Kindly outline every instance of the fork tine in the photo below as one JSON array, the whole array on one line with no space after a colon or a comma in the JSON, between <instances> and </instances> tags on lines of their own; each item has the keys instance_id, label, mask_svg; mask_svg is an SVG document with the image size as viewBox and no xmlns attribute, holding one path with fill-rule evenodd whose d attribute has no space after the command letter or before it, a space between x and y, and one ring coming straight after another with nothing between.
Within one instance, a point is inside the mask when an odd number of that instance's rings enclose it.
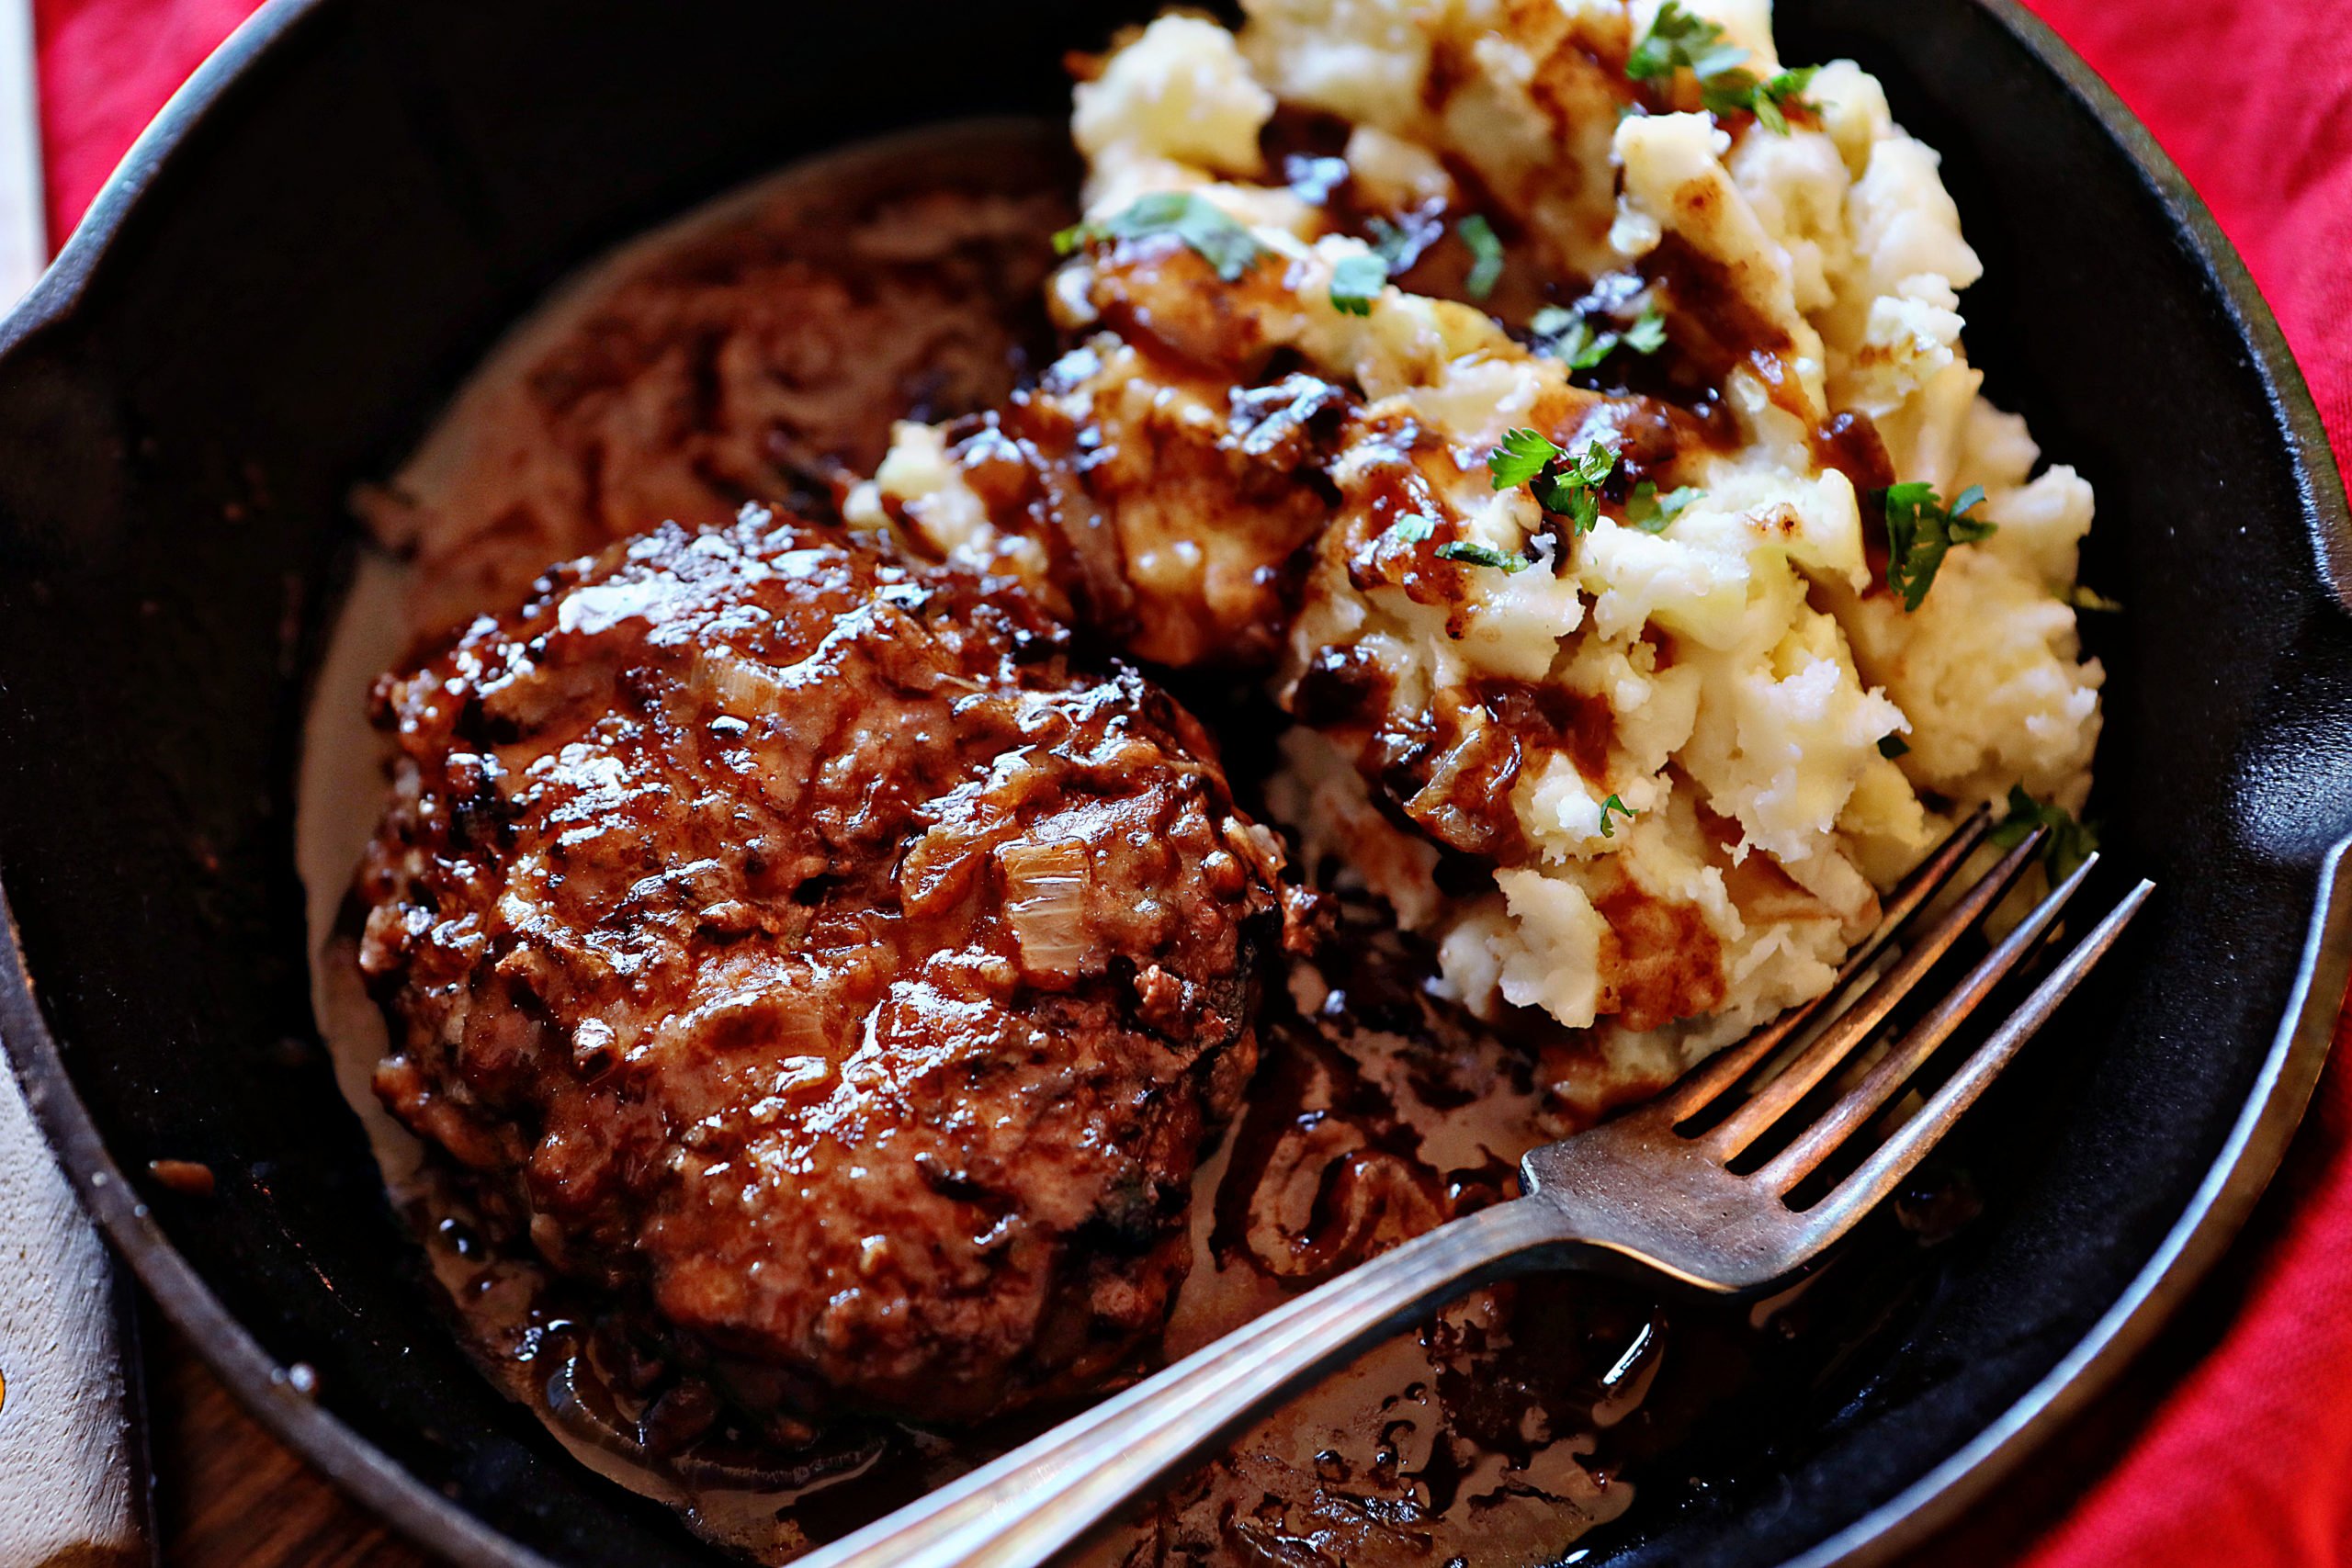
<instances>
[{"instance_id":1,"label":"fork tine","mask_svg":"<svg viewBox=\"0 0 2352 1568\"><path fill-rule=\"evenodd\" d=\"M2010 850L1939 919L1928 929L1854 1005L1830 1023L1798 1056L1698 1142L1707 1155L1722 1163L1731 1160L1776 1122L1861 1043L1962 935L1993 907L2031 863L2047 836L2047 829L2038 828Z\"/></svg>"},{"instance_id":2,"label":"fork tine","mask_svg":"<svg viewBox=\"0 0 2352 1568\"><path fill-rule=\"evenodd\" d=\"M1886 898L1877 930L1850 953L1829 986L1817 997L1784 1013L1740 1043L1719 1053L1669 1091L1658 1104L1671 1123L1688 1120L1721 1097L1841 993L1959 870L1991 829L1990 807L1979 807Z\"/></svg>"},{"instance_id":3,"label":"fork tine","mask_svg":"<svg viewBox=\"0 0 2352 1568\"><path fill-rule=\"evenodd\" d=\"M1969 1107L2087 974L2113 948L2124 928L2154 892L2154 884L2143 879L1932 1096L1925 1106L1824 1199L1802 1213L1815 1245L1832 1239L1891 1192Z\"/></svg>"},{"instance_id":4,"label":"fork tine","mask_svg":"<svg viewBox=\"0 0 2352 1568\"><path fill-rule=\"evenodd\" d=\"M1950 995L1941 999L1871 1068L1860 1081L1757 1172L1756 1179L1781 1192L1793 1188L1890 1100L2035 945L2099 859L2094 852L2024 920L1983 959Z\"/></svg>"}]
</instances>

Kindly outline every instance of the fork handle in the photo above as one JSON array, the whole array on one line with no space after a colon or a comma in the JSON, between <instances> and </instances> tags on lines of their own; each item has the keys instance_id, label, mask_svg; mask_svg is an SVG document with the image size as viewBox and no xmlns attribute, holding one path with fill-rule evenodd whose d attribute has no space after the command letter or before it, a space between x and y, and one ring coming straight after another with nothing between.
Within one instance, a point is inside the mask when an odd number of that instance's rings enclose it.
<instances>
[{"instance_id":1,"label":"fork handle","mask_svg":"<svg viewBox=\"0 0 2352 1568\"><path fill-rule=\"evenodd\" d=\"M1568 1262L1577 1247L1560 1211L1545 1199L1522 1196L1453 1221L1357 1267L951 1484L803 1560L800 1568L1035 1568L1272 1404L1387 1335L1483 1283Z\"/></svg>"}]
</instances>

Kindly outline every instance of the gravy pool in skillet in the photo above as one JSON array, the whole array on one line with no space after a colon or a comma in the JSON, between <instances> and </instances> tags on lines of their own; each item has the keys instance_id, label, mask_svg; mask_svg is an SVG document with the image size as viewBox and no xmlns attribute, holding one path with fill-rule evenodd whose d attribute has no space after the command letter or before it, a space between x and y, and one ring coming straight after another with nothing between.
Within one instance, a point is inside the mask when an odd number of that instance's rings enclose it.
<instances>
[{"instance_id":1,"label":"gravy pool in skillet","mask_svg":"<svg viewBox=\"0 0 2352 1568\"><path fill-rule=\"evenodd\" d=\"M375 881L371 966L413 1037L378 1085L450 1155L420 1160L379 1114L372 1124L490 1368L607 1472L676 1503L706 1534L770 1560L833 1536L1032 1429L1081 1382L1105 1388L1399 1239L1508 1192L1517 1153L1650 1088L1815 983L1941 818L2013 787L2078 802L2096 726L2097 666L2076 663L2066 590L2089 492L1975 395L1949 299L1973 266L1921 150L1850 65L1733 109L1673 73L1689 15L1616 8L1504 30L1564 92L1544 102L1553 162L1469 141L1446 103L1338 93L1315 22L1269 0L1240 43L1204 21L1165 20L1090 71L1077 115L1089 222L1050 251L1069 175L1056 138L1001 126L825 159L639 243L574 286L492 359L402 474L359 504L405 569L371 565L319 696L302 813L324 1016L356 1090L386 1044L356 987L339 891L381 799L359 766L356 682L536 592L526 621L464 637L509 664L536 662L534 624L642 565L669 571L696 547L674 529L529 588L549 559L630 538L658 520L718 530L746 502L809 514L834 548L865 549L825 520L1007 578L1087 643L1180 668L1201 716L1237 743L1237 794L1255 800L1274 713L1226 681L1257 682L1295 725L1262 797L1332 883L1337 940L1290 959L1240 1027L1264 1063L1227 1137L1249 1052L1226 1015L1272 903L1275 852L1195 850L1174 882L1233 859L1242 908L1189 985L1227 987L1214 1044L1133 1077L1166 1148L1127 1150L1150 1193L1122 1205L1080 1182L1058 1246L1090 1310L989 1315L987 1290L887 1289L904 1235L856 1224L838 1271L903 1326L896 1360L828 1339L822 1306L766 1338L722 1289L644 1306L645 1210L582 1200L629 1160L550 1117L627 1055L615 1009L510 1007L512 1032L563 1034L547 1094L486 1100L413 1064L475 1024L397 951L446 912L413 865ZM1543 1562L1626 1506L1625 1473L1736 1386L1754 1348L1736 1328L1677 1332L1631 1292L1586 1284L1479 1294L1263 1424L1101 1550L1108 1561ZM1494 51L1432 22L1418 68L1459 98L1508 94ZM987 1207L943 1141L903 1153L929 1201ZM553 945L623 947L640 909L565 911ZM628 680L558 694L598 716L662 706ZM639 879L682 919L744 898L695 904L656 850ZM1157 935L1124 958L1128 1014L1152 1007ZM662 1114L647 1148L692 1165L697 1122ZM1172 719L1164 761L1196 781L1216 770ZM446 867L492 813L425 832ZM405 688L425 705L481 673L443 670ZM1998 687L1951 697L1947 664Z\"/></svg>"}]
</instances>

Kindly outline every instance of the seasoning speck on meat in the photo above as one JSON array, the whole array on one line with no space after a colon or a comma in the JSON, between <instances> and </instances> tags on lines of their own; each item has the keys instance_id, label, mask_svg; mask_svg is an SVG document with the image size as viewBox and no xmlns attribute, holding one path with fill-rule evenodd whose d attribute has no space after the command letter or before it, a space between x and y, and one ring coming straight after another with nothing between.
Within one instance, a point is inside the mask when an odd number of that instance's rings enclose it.
<instances>
[{"instance_id":1,"label":"seasoning speck on meat","mask_svg":"<svg viewBox=\"0 0 2352 1568\"><path fill-rule=\"evenodd\" d=\"M1185 1263L1183 1216L1200 1149L1233 1113L1254 1064L1258 969L1281 929L1280 848L1236 809L1208 742L1190 716L1129 670L1091 675L1069 662L1060 627L1004 581L903 560L863 538L748 510L734 526L695 534L672 525L551 572L519 615L479 618L441 654L378 687L377 721L397 739L394 803L361 871L362 968L392 1021L394 1047L375 1082L392 1111L462 1168L479 1205L567 1273L639 1300L680 1339L780 1406L812 1410L833 1399L933 1418L974 1417L1084 1385L1158 1328Z\"/></svg>"}]
</instances>

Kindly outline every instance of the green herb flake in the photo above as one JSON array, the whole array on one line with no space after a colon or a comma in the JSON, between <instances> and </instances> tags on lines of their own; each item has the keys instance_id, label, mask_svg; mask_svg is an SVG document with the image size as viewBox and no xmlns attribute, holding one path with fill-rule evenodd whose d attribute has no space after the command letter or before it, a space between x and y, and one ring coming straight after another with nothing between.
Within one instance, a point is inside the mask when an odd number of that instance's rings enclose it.
<instances>
[{"instance_id":1,"label":"green herb flake","mask_svg":"<svg viewBox=\"0 0 2352 1568\"><path fill-rule=\"evenodd\" d=\"M1792 107L1815 110L1802 96L1818 68L1807 67L1781 72L1764 81L1745 68L1748 51L1724 41L1721 25L1686 11L1678 0L1666 0L1648 31L1628 56L1625 76L1637 82L1668 78L1679 69L1689 69L1700 84L1702 107L1718 117L1750 111L1768 130L1783 136L1791 133L1785 111Z\"/></svg>"},{"instance_id":2,"label":"green herb flake","mask_svg":"<svg viewBox=\"0 0 2352 1568\"><path fill-rule=\"evenodd\" d=\"M1635 485L1626 505L1626 520L1630 525L1644 533L1659 534L1684 510L1702 493L1699 487L1684 486L1661 493L1653 480L1644 479Z\"/></svg>"},{"instance_id":3,"label":"green herb flake","mask_svg":"<svg viewBox=\"0 0 2352 1568\"><path fill-rule=\"evenodd\" d=\"M1775 134L1785 136L1791 133L1784 111L1792 107L1817 115L1818 107L1801 96L1819 68L1808 66L1781 72L1761 84L1755 92L1751 107L1759 123Z\"/></svg>"},{"instance_id":4,"label":"green herb flake","mask_svg":"<svg viewBox=\"0 0 2352 1568\"><path fill-rule=\"evenodd\" d=\"M1687 12L1678 0L1666 0L1646 33L1629 54L1624 73L1630 80L1647 81L1670 76L1677 69L1688 67L1695 70L1702 60L1714 64L1717 72L1740 64L1746 58L1745 51L1723 45L1723 29L1719 24Z\"/></svg>"},{"instance_id":5,"label":"green herb flake","mask_svg":"<svg viewBox=\"0 0 2352 1568\"><path fill-rule=\"evenodd\" d=\"M1054 244L1057 254L1067 255L1083 245L1105 240L1135 239L1171 233L1213 266L1224 282L1235 282L1267 253L1250 230L1204 197L1188 191L1149 193L1109 219L1081 223L1055 234Z\"/></svg>"},{"instance_id":6,"label":"green herb flake","mask_svg":"<svg viewBox=\"0 0 2352 1568\"><path fill-rule=\"evenodd\" d=\"M1614 469L1617 459L1617 449L1600 439L1590 442L1568 471L1568 477L1588 486L1597 486L1606 481Z\"/></svg>"},{"instance_id":7,"label":"green herb flake","mask_svg":"<svg viewBox=\"0 0 2352 1568\"><path fill-rule=\"evenodd\" d=\"M1920 481L1892 486L1880 493L1890 543L1886 579L1889 589L1901 599L1907 614L1918 610L1950 547L1956 544L1980 542L1996 533L1996 525L1966 515L1985 500L1982 486L1970 486L1948 510L1944 507L1933 487Z\"/></svg>"},{"instance_id":8,"label":"green herb flake","mask_svg":"<svg viewBox=\"0 0 2352 1568\"><path fill-rule=\"evenodd\" d=\"M1645 356L1656 352L1668 342L1664 316L1654 306L1645 309L1633 325L1623 335L1623 345Z\"/></svg>"},{"instance_id":9,"label":"green herb flake","mask_svg":"<svg viewBox=\"0 0 2352 1568\"><path fill-rule=\"evenodd\" d=\"M1530 482L1550 463L1565 455L1560 447L1533 429L1521 427L1509 430L1487 461L1494 490L1499 491Z\"/></svg>"},{"instance_id":10,"label":"green herb flake","mask_svg":"<svg viewBox=\"0 0 2352 1568\"><path fill-rule=\"evenodd\" d=\"M1435 553L1440 559L1496 569L1511 575L1525 570L1533 562L1523 557L1506 554L1485 545L1462 541L1451 541L1438 547Z\"/></svg>"},{"instance_id":11,"label":"green herb flake","mask_svg":"<svg viewBox=\"0 0 2352 1568\"><path fill-rule=\"evenodd\" d=\"M1589 369L1598 367L1621 343L1620 333L1605 331L1595 333L1587 322L1578 321L1571 335L1574 341L1563 340L1561 356L1574 369Z\"/></svg>"},{"instance_id":12,"label":"green herb flake","mask_svg":"<svg viewBox=\"0 0 2352 1568\"><path fill-rule=\"evenodd\" d=\"M1691 57L1687 62L1694 74L1703 82L1715 81L1729 77L1742 66L1748 57L1747 51L1736 45L1718 41ZM1720 39L1723 29L1717 24L1704 23L1713 39Z\"/></svg>"},{"instance_id":13,"label":"green herb flake","mask_svg":"<svg viewBox=\"0 0 2352 1568\"><path fill-rule=\"evenodd\" d=\"M2062 596L2064 602L2080 612L2120 613L2124 607L2120 601L2109 597L2085 585L2076 584L2069 587Z\"/></svg>"},{"instance_id":14,"label":"green herb flake","mask_svg":"<svg viewBox=\"0 0 2352 1568\"><path fill-rule=\"evenodd\" d=\"M2051 829L2042 853L2052 879L2064 881L2098 848L2097 829L2057 806L2038 801L2019 784L2013 785L2007 798L2008 813L1988 836L1997 847L2011 848L2021 842L2038 827Z\"/></svg>"},{"instance_id":15,"label":"green herb flake","mask_svg":"<svg viewBox=\"0 0 2352 1568\"><path fill-rule=\"evenodd\" d=\"M1612 813L1621 814L1630 822L1635 819L1637 814L1631 808L1625 806L1619 795L1613 794L1601 803L1600 828L1601 836L1605 838L1614 838L1614 829L1611 818Z\"/></svg>"},{"instance_id":16,"label":"green herb flake","mask_svg":"<svg viewBox=\"0 0 2352 1568\"><path fill-rule=\"evenodd\" d=\"M1531 320L1530 329L1534 338L1533 347L1537 355L1561 360L1576 369L1589 369L1598 365L1621 340L1614 332L1596 333L1589 321L1576 311L1555 306L1543 309Z\"/></svg>"},{"instance_id":17,"label":"green herb flake","mask_svg":"<svg viewBox=\"0 0 2352 1568\"><path fill-rule=\"evenodd\" d=\"M1519 428L1509 431L1487 460L1495 490L1500 491L1525 484L1545 510L1568 517L1577 534L1590 533L1600 518L1598 488L1615 471L1617 449L1605 439L1591 440L1575 457L1533 429Z\"/></svg>"},{"instance_id":18,"label":"green herb flake","mask_svg":"<svg viewBox=\"0 0 2352 1568\"><path fill-rule=\"evenodd\" d=\"M1473 300L1483 300L1490 295L1499 280L1504 265L1504 249L1488 220L1482 215L1474 213L1458 220L1455 230L1472 254L1473 264L1464 279L1464 289Z\"/></svg>"},{"instance_id":19,"label":"green herb flake","mask_svg":"<svg viewBox=\"0 0 2352 1568\"><path fill-rule=\"evenodd\" d=\"M1599 522L1599 497L1592 489L1563 478L1547 478L1538 480L1532 488L1541 504L1549 512L1566 516L1577 535L1589 534Z\"/></svg>"},{"instance_id":20,"label":"green herb flake","mask_svg":"<svg viewBox=\"0 0 2352 1568\"><path fill-rule=\"evenodd\" d=\"M1592 321L1577 311L1555 306L1538 311L1530 323L1535 353L1565 362L1574 370L1594 369L1621 346L1644 355L1653 354L1667 342L1664 319L1655 308L1646 309L1633 324L1621 332L1613 327L1597 328Z\"/></svg>"},{"instance_id":21,"label":"green herb flake","mask_svg":"<svg viewBox=\"0 0 2352 1568\"><path fill-rule=\"evenodd\" d=\"M1890 760L1897 759L1910 752L1909 744L1898 734L1891 733L1878 739L1877 748L1882 756Z\"/></svg>"},{"instance_id":22,"label":"green herb flake","mask_svg":"<svg viewBox=\"0 0 2352 1568\"><path fill-rule=\"evenodd\" d=\"M1388 536L1408 544L1416 544L1427 541L1432 535L1438 520L1434 517L1425 513L1412 513L1398 517L1385 531Z\"/></svg>"},{"instance_id":23,"label":"green herb flake","mask_svg":"<svg viewBox=\"0 0 2352 1568\"><path fill-rule=\"evenodd\" d=\"M1758 83L1755 75L1744 69L1729 68L1702 78L1702 104L1709 113L1722 118L1754 109L1758 97Z\"/></svg>"},{"instance_id":24,"label":"green herb flake","mask_svg":"<svg viewBox=\"0 0 2352 1568\"><path fill-rule=\"evenodd\" d=\"M1339 312L1359 316L1369 316L1373 304L1387 283L1388 265L1379 254L1368 252L1350 254L1340 259L1334 267L1329 291L1330 303Z\"/></svg>"},{"instance_id":25,"label":"green herb flake","mask_svg":"<svg viewBox=\"0 0 2352 1568\"><path fill-rule=\"evenodd\" d=\"M1951 509L1949 513L1955 540L1962 542L1975 542L1990 537L1996 530L1997 525L1979 520L1963 521L1966 514L1985 501L1986 497L1983 485L1972 485L1962 491Z\"/></svg>"},{"instance_id":26,"label":"green herb flake","mask_svg":"<svg viewBox=\"0 0 2352 1568\"><path fill-rule=\"evenodd\" d=\"M1601 439L1595 439L1571 462L1537 477L1530 486L1537 500L1549 512L1568 517L1575 534L1581 535L1591 532L1599 521L1599 489L1614 470L1618 455L1615 448Z\"/></svg>"}]
</instances>

